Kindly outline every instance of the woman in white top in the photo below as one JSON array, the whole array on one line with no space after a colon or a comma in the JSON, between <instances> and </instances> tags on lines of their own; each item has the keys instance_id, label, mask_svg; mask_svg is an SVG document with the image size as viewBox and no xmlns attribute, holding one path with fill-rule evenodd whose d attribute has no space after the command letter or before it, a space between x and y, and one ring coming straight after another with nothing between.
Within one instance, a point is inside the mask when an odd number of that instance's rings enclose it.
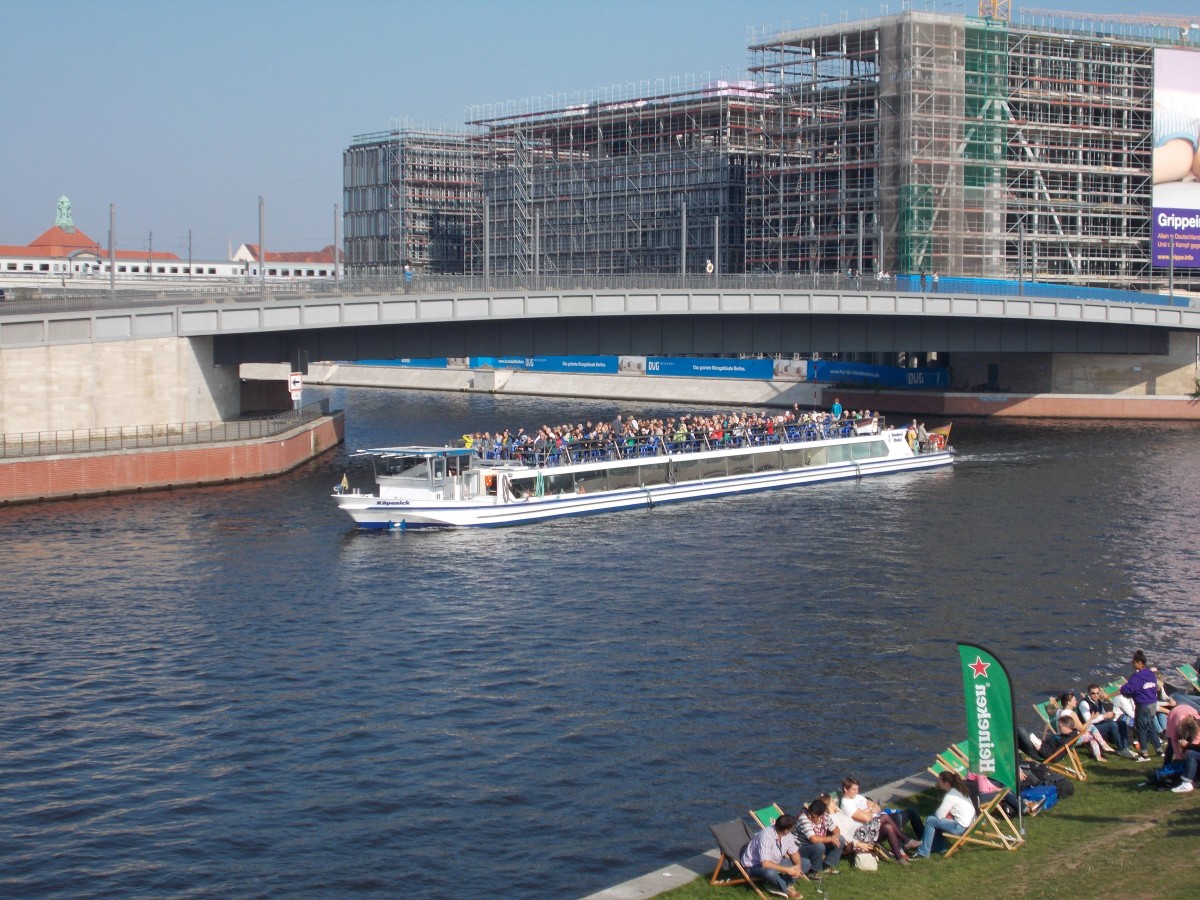
<instances>
[{"instance_id":1,"label":"woman in white top","mask_svg":"<svg viewBox=\"0 0 1200 900\"><path fill-rule=\"evenodd\" d=\"M839 805L842 811L856 822L858 826L852 836L855 841L866 844L872 844L885 839L890 846L894 857L901 865L909 864L909 858L905 851L905 843L904 836L896 822L889 816L885 814L880 806L859 793L859 782L851 776L842 781L842 793Z\"/></svg>"},{"instance_id":2,"label":"woman in white top","mask_svg":"<svg viewBox=\"0 0 1200 900\"><path fill-rule=\"evenodd\" d=\"M938 788L947 792L935 814L925 820L924 836L920 846L915 852L914 857L921 859L929 857L936 842L942 842L940 832L956 836L963 834L973 821L976 814L975 808L968 795L968 789L959 775L951 771L944 771L938 775Z\"/></svg>"}]
</instances>

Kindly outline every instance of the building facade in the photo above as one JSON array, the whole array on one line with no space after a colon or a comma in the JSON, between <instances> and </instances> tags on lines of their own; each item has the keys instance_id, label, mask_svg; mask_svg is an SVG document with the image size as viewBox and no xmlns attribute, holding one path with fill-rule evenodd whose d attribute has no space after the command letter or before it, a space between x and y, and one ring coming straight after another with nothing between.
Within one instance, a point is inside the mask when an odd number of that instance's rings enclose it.
<instances>
[{"instance_id":1,"label":"building facade","mask_svg":"<svg viewBox=\"0 0 1200 900\"><path fill-rule=\"evenodd\" d=\"M750 42L752 83L716 83L475 118L460 135L396 131L357 138L345 154L346 261L351 274L394 274L410 263L420 271L507 274L614 274L697 272L758 273L921 273L1140 289L1162 285L1163 269L1153 264L1151 215L1155 53L1167 47L1194 52L1200 78L1200 29L1170 23L1021 17L1016 21L910 11L781 33ZM1200 288L1193 268L1175 273L1177 288Z\"/></svg>"}]
</instances>

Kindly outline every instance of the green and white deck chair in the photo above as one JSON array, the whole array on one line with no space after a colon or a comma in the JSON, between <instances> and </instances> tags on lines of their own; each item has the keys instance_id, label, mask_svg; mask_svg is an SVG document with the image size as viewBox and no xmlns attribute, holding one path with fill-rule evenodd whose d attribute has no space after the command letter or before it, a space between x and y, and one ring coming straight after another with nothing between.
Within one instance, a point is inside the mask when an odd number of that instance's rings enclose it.
<instances>
[{"instance_id":1,"label":"green and white deck chair","mask_svg":"<svg viewBox=\"0 0 1200 900\"><path fill-rule=\"evenodd\" d=\"M785 813L776 802L771 805L757 809L749 810L750 816L760 828L765 828L773 825L777 818Z\"/></svg>"},{"instance_id":2,"label":"green and white deck chair","mask_svg":"<svg viewBox=\"0 0 1200 900\"><path fill-rule=\"evenodd\" d=\"M1056 717L1059 707L1057 701L1053 698L1051 698L1042 703L1033 705L1034 709L1043 723L1043 729L1042 736L1043 740L1047 735L1053 735L1057 733L1057 728Z\"/></svg>"},{"instance_id":3,"label":"green and white deck chair","mask_svg":"<svg viewBox=\"0 0 1200 900\"><path fill-rule=\"evenodd\" d=\"M963 834L956 836L946 834L945 839L952 842L944 857L948 858L967 844L972 844L1014 851L1024 843L1024 839L1001 804L1008 792L1008 788L1003 788L987 801L981 805L976 782L967 782L971 800L976 810L975 818Z\"/></svg>"},{"instance_id":4,"label":"green and white deck chair","mask_svg":"<svg viewBox=\"0 0 1200 900\"><path fill-rule=\"evenodd\" d=\"M720 856L709 880L710 885L719 887L746 884L763 900L768 899L740 862L742 852L754 835L745 820L740 818L709 827L716 840ZM727 870L722 878L723 869Z\"/></svg>"},{"instance_id":5,"label":"green and white deck chair","mask_svg":"<svg viewBox=\"0 0 1200 900\"><path fill-rule=\"evenodd\" d=\"M1192 664L1185 664L1177 667L1177 671L1181 674L1195 692L1200 694L1200 675Z\"/></svg>"}]
</instances>

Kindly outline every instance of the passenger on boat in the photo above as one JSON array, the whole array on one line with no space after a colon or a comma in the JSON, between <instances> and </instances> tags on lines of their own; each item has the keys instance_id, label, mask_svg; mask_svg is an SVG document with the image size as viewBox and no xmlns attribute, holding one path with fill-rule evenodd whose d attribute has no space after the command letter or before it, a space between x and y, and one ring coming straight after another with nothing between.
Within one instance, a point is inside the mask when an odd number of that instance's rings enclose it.
<instances>
[{"instance_id":1,"label":"passenger on boat","mask_svg":"<svg viewBox=\"0 0 1200 900\"><path fill-rule=\"evenodd\" d=\"M909 860L905 850L905 841L903 833L892 818L884 813L880 806L859 793L859 782L852 777L846 777L842 783L841 809L860 825L853 835L853 840L873 844L883 840L887 841L896 860L902 864L908 864Z\"/></svg>"},{"instance_id":2,"label":"passenger on boat","mask_svg":"<svg viewBox=\"0 0 1200 900\"><path fill-rule=\"evenodd\" d=\"M928 449L929 435L923 422L917 425L916 439L918 451L924 453Z\"/></svg>"}]
</instances>

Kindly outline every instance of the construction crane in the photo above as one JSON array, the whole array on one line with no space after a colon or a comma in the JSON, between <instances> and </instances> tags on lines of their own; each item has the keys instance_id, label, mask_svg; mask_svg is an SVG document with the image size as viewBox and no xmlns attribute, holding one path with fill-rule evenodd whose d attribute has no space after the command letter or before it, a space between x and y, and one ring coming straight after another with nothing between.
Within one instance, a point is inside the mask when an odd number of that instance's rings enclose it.
<instances>
[{"instance_id":1,"label":"construction crane","mask_svg":"<svg viewBox=\"0 0 1200 900\"><path fill-rule=\"evenodd\" d=\"M1007 21L1011 21L1011 0L980 0L979 5L979 16L982 18L989 18Z\"/></svg>"}]
</instances>

